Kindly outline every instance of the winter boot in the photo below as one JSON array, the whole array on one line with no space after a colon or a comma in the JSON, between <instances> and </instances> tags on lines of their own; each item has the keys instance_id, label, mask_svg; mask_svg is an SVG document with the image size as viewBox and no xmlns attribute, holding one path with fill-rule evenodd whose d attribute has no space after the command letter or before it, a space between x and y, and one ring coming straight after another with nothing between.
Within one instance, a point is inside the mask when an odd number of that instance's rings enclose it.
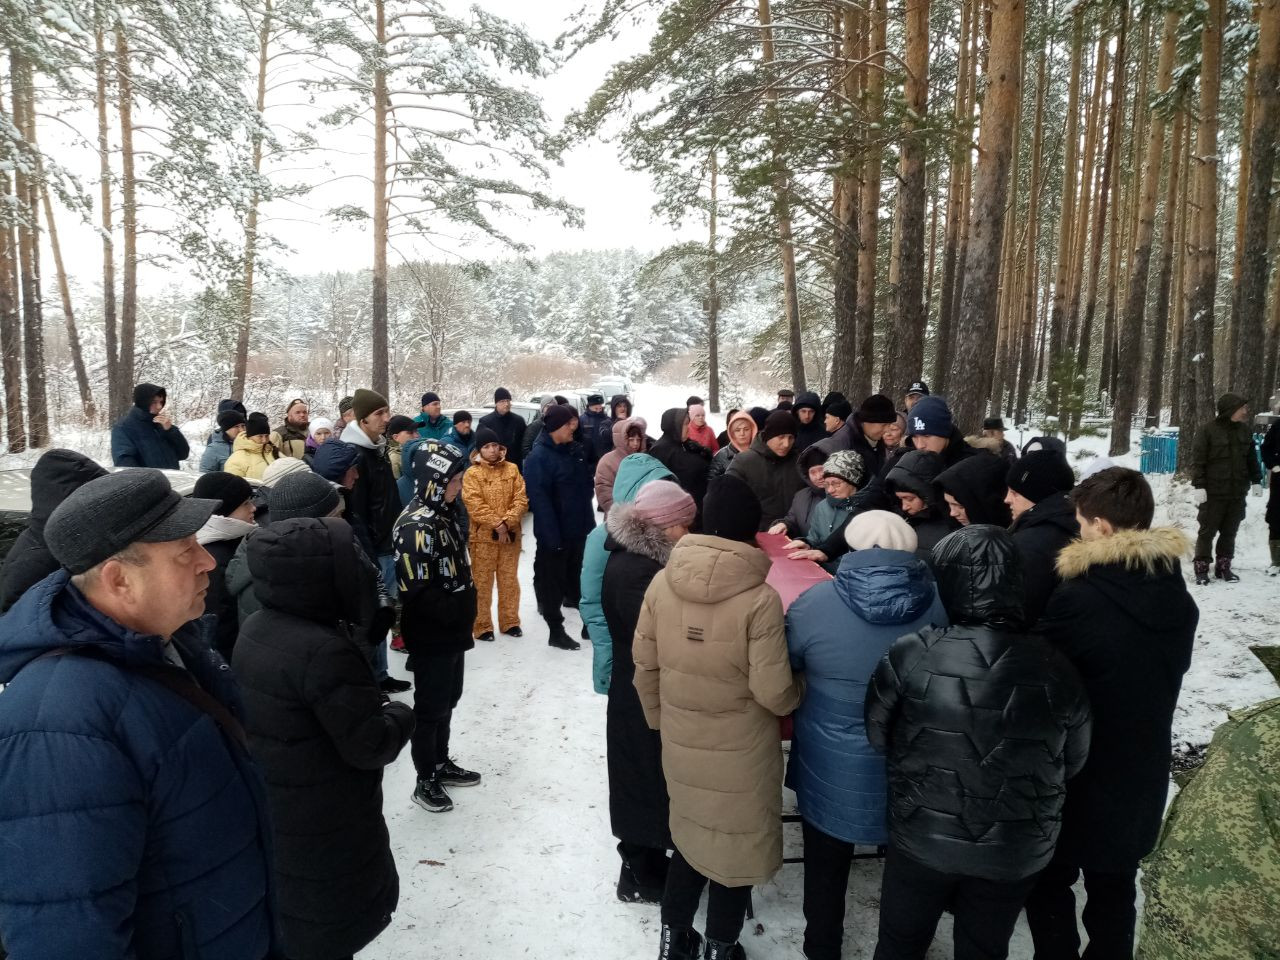
<instances>
[{"instance_id":1,"label":"winter boot","mask_svg":"<svg viewBox=\"0 0 1280 960\"><path fill-rule=\"evenodd\" d=\"M670 861L663 851L654 850L650 855L638 855L633 858L624 857L617 886L617 896L620 902L660 904L665 888L666 871ZM618 844L620 854L622 845Z\"/></svg>"},{"instance_id":2,"label":"winter boot","mask_svg":"<svg viewBox=\"0 0 1280 960\"><path fill-rule=\"evenodd\" d=\"M523 633L521 627L515 626L510 629L503 632L506 635L513 638L519 638L523 637Z\"/></svg>"},{"instance_id":3,"label":"winter boot","mask_svg":"<svg viewBox=\"0 0 1280 960\"><path fill-rule=\"evenodd\" d=\"M1267 571L1268 575L1273 577L1280 576L1280 540L1270 540L1269 544L1271 560L1271 564ZM1279 478L1276 482L1280 482Z\"/></svg>"},{"instance_id":4,"label":"winter boot","mask_svg":"<svg viewBox=\"0 0 1280 960\"><path fill-rule=\"evenodd\" d=\"M429 779L419 779L412 797L414 803L431 812L446 812L454 809L451 799L440 783L438 777L433 777Z\"/></svg>"},{"instance_id":5,"label":"winter boot","mask_svg":"<svg viewBox=\"0 0 1280 960\"><path fill-rule=\"evenodd\" d=\"M569 636L562 626L551 629L548 645L564 650L575 651L580 649L580 644Z\"/></svg>"},{"instance_id":6,"label":"winter boot","mask_svg":"<svg viewBox=\"0 0 1280 960\"><path fill-rule=\"evenodd\" d=\"M739 942L727 943L708 939L706 943L705 960L746 960L745 951Z\"/></svg>"},{"instance_id":7,"label":"winter boot","mask_svg":"<svg viewBox=\"0 0 1280 960\"><path fill-rule=\"evenodd\" d=\"M491 631L485 631L476 637L477 640L487 642L493 642L495 639L495 634Z\"/></svg>"},{"instance_id":8,"label":"winter boot","mask_svg":"<svg viewBox=\"0 0 1280 960\"><path fill-rule=\"evenodd\" d=\"M481 774L461 768L451 759L447 759L443 765L436 772L436 779L442 785L458 787L478 785L481 781Z\"/></svg>"},{"instance_id":9,"label":"winter boot","mask_svg":"<svg viewBox=\"0 0 1280 960\"><path fill-rule=\"evenodd\" d=\"M659 960L698 960L702 951L703 941L700 934L688 927L673 927L663 924L661 931L661 938Z\"/></svg>"},{"instance_id":10,"label":"winter boot","mask_svg":"<svg viewBox=\"0 0 1280 960\"><path fill-rule=\"evenodd\" d=\"M1225 557L1221 556L1217 558L1215 566L1214 574L1216 578L1230 583L1239 582L1240 578L1232 571L1231 566L1232 557Z\"/></svg>"},{"instance_id":11,"label":"winter boot","mask_svg":"<svg viewBox=\"0 0 1280 960\"><path fill-rule=\"evenodd\" d=\"M1198 585L1206 585L1210 582L1209 577L1209 560L1206 558L1193 558L1193 565L1195 576L1195 583Z\"/></svg>"}]
</instances>

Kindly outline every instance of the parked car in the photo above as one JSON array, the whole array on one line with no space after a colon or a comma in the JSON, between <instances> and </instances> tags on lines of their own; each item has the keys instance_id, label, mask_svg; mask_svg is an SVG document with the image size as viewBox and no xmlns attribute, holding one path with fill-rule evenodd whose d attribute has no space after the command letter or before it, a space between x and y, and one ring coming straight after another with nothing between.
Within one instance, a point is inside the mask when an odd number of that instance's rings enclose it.
<instances>
[{"instance_id":1,"label":"parked car","mask_svg":"<svg viewBox=\"0 0 1280 960\"><path fill-rule=\"evenodd\" d=\"M633 385L628 377L621 375L608 375L597 380L592 388L592 392L599 393L604 397L607 404L613 396L624 395L631 398L633 394Z\"/></svg>"},{"instance_id":2,"label":"parked car","mask_svg":"<svg viewBox=\"0 0 1280 960\"><path fill-rule=\"evenodd\" d=\"M543 403L548 401L555 396L561 396L568 400L570 405L581 414L587 407L586 401L592 390L575 389L562 389L546 391L535 395L530 398L529 403L534 405L540 410Z\"/></svg>"},{"instance_id":3,"label":"parked car","mask_svg":"<svg viewBox=\"0 0 1280 960\"><path fill-rule=\"evenodd\" d=\"M521 416L528 425L539 415L540 407L537 403L521 402L512 402L511 411ZM494 404L490 403L482 407L471 409L476 425L482 417L495 410Z\"/></svg>"}]
</instances>

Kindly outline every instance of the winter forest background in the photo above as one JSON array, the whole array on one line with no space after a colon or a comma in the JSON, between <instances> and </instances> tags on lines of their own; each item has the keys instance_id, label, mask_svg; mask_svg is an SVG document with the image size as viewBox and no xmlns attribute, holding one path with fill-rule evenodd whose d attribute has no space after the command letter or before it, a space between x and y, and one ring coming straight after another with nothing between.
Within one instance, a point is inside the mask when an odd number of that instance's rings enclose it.
<instances>
[{"instance_id":1,"label":"winter forest background","mask_svg":"<svg viewBox=\"0 0 1280 960\"><path fill-rule=\"evenodd\" d=\"M705 382L714 408L779 385L895 395L922 373L971 430L986 412L1063 434L1112 426L1111 452L1128 451L1131 426L1181 424L1184 432L1212 414L1215 394L1233 388L1261 410L1276 386L1280 307L1274 174L1280 115L1280 0L902 0L619 0L525 5L508 0L0 0L0 322L6 450L47 444L52 423L104 423L127 406L134 381L166 383L180 418L205 413L224 395L276 414L289 393L335 398L370 383L410 411L425 388L461 404L483 401L499 381L520 392L584 382L610 372ZM625 166L644 179L618 182L617 211L641 191L653 217L604 217L585 242L572 239L588 213L569 199L582 175L571 158L605 140L602 182ZM576 85L551 104L545 91L576 69Z\"/></svg>"}]
</instances>

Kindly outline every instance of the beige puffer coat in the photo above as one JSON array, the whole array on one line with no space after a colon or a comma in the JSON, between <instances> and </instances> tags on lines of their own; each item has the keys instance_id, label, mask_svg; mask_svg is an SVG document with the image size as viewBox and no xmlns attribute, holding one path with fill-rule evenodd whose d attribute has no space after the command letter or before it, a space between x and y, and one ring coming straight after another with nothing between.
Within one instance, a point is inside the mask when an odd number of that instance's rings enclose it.
<instances>
[{"instance_id":1,"label":"beige puffer coat","mask_svg":"<svg viewBox=\"0 0 1280 960\"><path fill-rule=\"evenodd\" d=\"M764 883L782 863L781 796L783 768L777 716L792 713L802 697L802 683L790 671L780 597L765 581L771 561L755 546L706 535L688 535L673 548L667 566L647 590L634 637L635 684L650 727L661 731L663 767L670 797L670 831L677 849L699 873L728 887Z\"/></svg>"}]
</instances>

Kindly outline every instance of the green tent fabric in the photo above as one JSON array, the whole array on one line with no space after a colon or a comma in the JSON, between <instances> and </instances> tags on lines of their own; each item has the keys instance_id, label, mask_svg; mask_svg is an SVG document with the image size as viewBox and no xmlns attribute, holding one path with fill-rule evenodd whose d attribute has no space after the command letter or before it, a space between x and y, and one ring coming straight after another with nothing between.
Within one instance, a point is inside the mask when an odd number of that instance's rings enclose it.
<instances>
[{"instance_id":1,"label":"green tent fabric","mask_svg":"<svg viewBox=\"0 0 1280 960\"><path fill-rule=\"evenodd\" d=\"M1144 861L1142 882L1146 897L1138 948L1138 960L1280 960L1280 698L1236 712L1215 733L1204 764L1173 802L1157 849ZM1253 649L1280 681L1280 646Z\"/></svg>"}]
</instances>

